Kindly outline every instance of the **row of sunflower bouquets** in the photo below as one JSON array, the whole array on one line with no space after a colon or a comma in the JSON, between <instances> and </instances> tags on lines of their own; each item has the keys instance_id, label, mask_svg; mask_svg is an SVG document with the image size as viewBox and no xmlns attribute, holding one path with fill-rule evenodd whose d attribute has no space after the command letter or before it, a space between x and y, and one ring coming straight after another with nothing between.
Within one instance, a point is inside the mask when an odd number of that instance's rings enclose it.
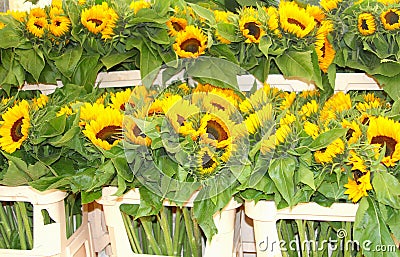
<instances>
[{"instance_id":1,"label":"row of sunflower bouquets","mask_svg":"<svg viewBox=\"0 0 400 257\"><path fill-rule=\"evenodd\" d=\"M340 0L321 0L319 5L308 5L304 8L294 2L280 1L279 7L244 8L237 14L225 11L195 10L188 6L176 6L167 15L165 28L174 43L172 47L175 53L182 58L191 58L206 54L212 45L227 44L242 42L253 44L259 44L263 37L267 35L272 42L265 41L260 50L266 52L278 54L295 44L294 50L305 49L309 50L309 45L314 45L321 70L326 73L335 56L335 49L334 44L339 43L330 41L328 35L335 30L339 35L344 30L353 32L363 38L373 40L374 34L382 32L389 33L400 29L399 10L386 5L397 3L396 1L379 0L379 18L368 11L359 11L353 19L341 21L349 24L344 28L337 28L338 8L352 6L350 4ZM29 13L13 11L10 14L23 25L28 37L31 41L49 39L57 45L70 42L73 26L77 26L75 36L79 32L96 37L105 41L118 40L124 41L124 33L126 20L132 13L124 14L115 6L109 6L106 1L101 4L94 4L94 2L82 0L77 1L81 11L78 25L74 24L63 9L62 0L53 0L50 9L46 11L42 8L32 8ZM147 1L132 1L130 7L135 17L141 9L152 9L156 6ZM154 38L154 42L169 45L162 36ZM8 24L0 23L0 29ZM359 4L364 1L358 1L353 4Z\"/></svg>"},{"instance_id":2,"label":"row of sunflower bouquets","mask_svg":"<svg viewBox=\"0 0 400 257\"><path fill-rule=\"evenodd\" d=\"M49 96L41 95L30 100L10 99L3 99L0 132L0 146L4 155L21 156L23 151L27 152L36 147L40 153L50 143L44 139L38 140L38 133L43 130L47 138L54 134L55 119L67 119L72 116L75 121L70 126L75 126L83 142L82 146L93 149L107 158L107 152L113 152L114 147L121 147L127 144L144 147L154 152L162 150L172 155L177 156L176 146L186 153L184 163L178 163L183 167L188 166L195 169L194 176L201 179L217 174L226 167L243 157L244 151L248 160L256 162L255 156L267 156L272 159L292 154L303 146L301 142L307 141L324 146L314 149L308 166L323 169L339 165L349 173L349 183L342 185L349 189L345 192L355 203L363 196L368 195L367 191L372 189L370 181L371 172L368 168L378 161L389 170L395 170L400 159L400 124L390 102L386 100L384 95L375 95L374 93L354 94L337 93L328 99L323 99L317 91L305 91L297 94L293 92L284 92L266 85L254 92L244 94L228 89L224 89L207 84L190 85L186 83L177 83L163 90L159 88L147 89L144 85L113 92L97 92L91 101L73 100L59 106L60 98L56 94ZM67 138L66 132L59 132L57 138ZM43 127L38 132L37 126Z\"/></svg>"}]
</instances>

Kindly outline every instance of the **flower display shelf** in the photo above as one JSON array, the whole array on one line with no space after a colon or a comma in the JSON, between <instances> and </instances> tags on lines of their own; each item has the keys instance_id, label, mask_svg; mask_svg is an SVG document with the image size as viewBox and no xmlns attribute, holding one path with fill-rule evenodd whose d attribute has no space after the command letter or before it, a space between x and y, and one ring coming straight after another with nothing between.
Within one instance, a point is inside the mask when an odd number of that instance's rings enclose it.
<instances>
[{"instance_id":1,"label":"flower display shelf","mask_svg":"<svg viewBox=\"0 0 400 257\"><path fill-rule=\"evenodd\" d=\"M120 206L123 204L140 204L140 195L138 190L131 190L122 196L121 197L113 196L118 189L114 187L103 188L102 197L98 202L103 205L104 214L110 237L112 252L111 256L138 257L144 257L155 256L157 255L134 254L131 248L127 234L124 225L120 210ZM235 225L236 209L242 205L233 200L220 212L214 215L214 221L218 231L211 241L206 242L204 257L209 257L216 256L225 257L240 256L236 243L240 240L234 236L235 232ZM188 207L194 206L192 201L189 201L183 206ZM173 206L175 205L166 200L163 206ZM194 199L193 195L191 199Z\"/></svg>"},{"instance_id":2,"label":"flower display shelf","mask_svg":"<svg viewBox=\"0 0 400 257\"><path fill-rule=\"evenodd\" d=\"M72 257L90 257L95 256L94 254L88 221L88 217L84 205L82 224L68 240L66 234L66 222L64 200L67 195L65 192L57 190L50 190L42 192L36 190L28 186L20 186L16 187L0 186L0 201L27 202L33 204L33 248L29 250L0 249L0 256L5 256L16 257L20 256L41 257L47 256ZM44 219L42 214L42 210L46 210L54 222L50 224L44 224Z\"/></svg>"},{"instance_id":3,"label":"flower display shelf","mask_svg":"<svg viewBox=\"0 0 400 257\"><path fill-rule=\"evenodd\" d=\"M97 253L104 251L108 256L110 253L110 242L109 235L105 221L104 214L102 207L98 202L94 202L89 204L88 205L88 219L91 230L91 232L93 243L94 251Z\"/></svg>"},{"instance_id":4,"label":"flower display shelf","mask_svg":"<svg viewBox=\"0 0 400 257\"><path fill-rule=\"evenodd\" d=\"M254 228L255 241L257 253L257 257L273 257L282 256L279 245L279 239L276 224L278 220L287 219L313 220L320 221L337 221L354 222L358 206L358 205L350 203L335 203L330 207L323 207L313 202L299 204L291 208L277 209L274 201L260 201L256 203L253 201L245 203L245 212L247 216L253 220ZM262 247L257 247L261 244L269 244Z\"/></svg>"}]
</instances>

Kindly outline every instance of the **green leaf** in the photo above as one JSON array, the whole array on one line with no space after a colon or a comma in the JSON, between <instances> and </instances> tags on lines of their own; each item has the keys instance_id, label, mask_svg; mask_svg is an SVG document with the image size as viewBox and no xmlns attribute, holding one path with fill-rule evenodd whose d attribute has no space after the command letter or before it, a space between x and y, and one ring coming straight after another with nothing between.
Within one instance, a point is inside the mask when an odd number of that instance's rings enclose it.
<instances>
[{"instance_id":1,"label":"green leaf","mask_svg":"<svg viewBox=\"0 0 400 257\"><path fill-rule=\"evenodd\" d=\"M378 201L383 204L388 205L396 209L400 209L400 184L397 178L390 174L385 172L376 172L373 179L372 184Z\"/></svg>"},{"instance_id":2,"label":"green leaf","mask_svg":"<svg viewBox=\"0 0 400 257\"><path fill-rule=\"evenodd\" d=\"M3 176L3 179L1 180L1 184L7 186L17 186L26 185L32 180L28 174L19 168L17 164L10 160L8 168Z\"/></svg>"},{"instance_id":3,"label":"green leaf","mask_svg":"<svg viewBox=\"0 0 400 257\"><path fill-rule=\"evenodd\" d=\"M40 134L41 136L46 138L53 137L57 136L63 133L65 129L66 123L66 118L63 114L63 116L53 118L47 122L46 123L42 128Z\"/></svg>"},{"instance_id":4,"label":"green leaf","mask_svg":"<svg viewBox=\"0 0 400 257\"><path fill-rule=\"evenodd\" d=\"M171 4L171 0L164 0L162 1L155 1L154 5L153 7L160 16L165 16L169 10Z\"/></svg>"},{"instance_id":5,"label":"green leaf","mask_svg":"<svg viewBox=\"0 0 400 257\"><path fill-rule=\"evenodd\" d=\"M113 158L112 161L116 170L117 170L117 174L125 179L126 181L131 182L133 181L133 173L130 168L125 158Z\"/></svg>"},{"instance_id":6,"label":"green leaf","mask_svg":"<svg viewBox=\"0 0 400 257\"><path fill-rule=\"evenodd\" d=\"M323 133L320 135L312 142L306 147L308 147L310 151L316 151L325 148L334 141L339 138L345 135L346 135L348 129L336 128Z\"/></svg>"},{"instance_id":7,"label":"green leaf","mask_svg":"<svg viewBox=\"0 0 400 257\"><path fill-rule=\"evenodd\" d=\"M234 24L224 23L218 23L216 27L217 31L218 34L225 39L226 39L232 42L240 42L242 39L238 34L236 30L237 29L235 25Z\"/></svg>"},{"instance_id":8,"label":"green leaf","mask_svg":"<svg viewBox=\"0 0 400 257\"><path fill-rule=\"evenodd\" d=\"M144 78L149 74L153 72L158 68L160 68L162 61L159 60L153 53L146 44L143 44L141 48L140 55L140 70L142 79Z\"/></svg>"},{"instance_id":9,"label":"green leaf","mask_svg":"<svg viewBox=\"0 0 400 257\"><path fill-rule=\"evenodd\" d=\"M22 43L21 40L22 36L18 34L18 30L10 26L6 26L6 27L0 30L0 38L3 40L0 40L0 48L6 49L9 48L16 48Z\"/></svg>"},{"instance_id":10,"label":"green leaf","mask_svg":"<svg viewBox=\"0 0 400 257\"><path fill-rule=\"evenodd\" d=\"M37 180L42 177L51 173L49 168L42 163L41 162L37 162L33 165L29 165L28 168L28 174L32 179L33 180Z\"/></svg>"},{"instance_id":11,"label":"green leaf","mask_svg":"<svg viewBox=\"0 0 400 257\"><path fill-rule=\"evenodd\" d=\"M71 48L67 49L65 53L58 57L54 58L53 59L55 64L57 68L65 77L70 78L76 69L79 62L82 56L83 49L80 47L73 47L75 48Z\"/></svg>"},{"instance_id":12,"label":"green leaf","mask_svg":"<svg viewBox=\"0 0 400 257\"><path fill-rule=\"evenodd\" d=\"M266 58L268 58L269 53L269 49L272 45L272 41L270 37L269 36L266 36L262 37L259 44L259 48L262 53L263 53Z\"/></svg>"},{"instance_id":13,"label":"green leaf","mask_svg":"<svg viewBox=\"0 0 400 257\"><path fill-rule=\"evenodd\" d=\"M100 55L96 54L92 54L94 55L86 56L82 57L71 79L71 83L74 84L82 86L88 91L86 92L91 92L95 84L96 79L98 73L102 66L102 65L99 61Z\"/></svg>"},{"instance_id":14,"label":"green leaf","mask_svg":"<svg viewBox=\"0 0 400 257\"><path fill-rule=\"evenodd\" d=\"M15 52L20 58L19 59L20 64L24 67L24 69L32 75L36 82L37 80L38 82L41 73L43 70L45 66L45 61L42 53L33 49L24 50L16 49Z\"/></svg>"},{"instance_id":15,"label":"green leaf","mask_svg":"<svg viewBox=\"0 0 400 257\"><path fill-rule=\"evenodd\" d=\"M69 130L60 138L53 142L51 142L51 146L52 145L56 147L60 147L66 145L75 137L77 137L80 132L80 128L75 126L74 126Z\"/></svg>"},{"instance_id":16,"label":"green leaf","mask_svg":"<svg viewBox=\"0 0 400 257\"><path fill-rule=\"evenodd\" d=\"M391 232L393 233L395 237L399 239L400 237L400 225L399 227L400 221L400 211L398 210L393 210L393 211L392 215L388 218L387 223L390 228Z\"/></svg>"},{"instance_id":17,"label":"green leaf","mask_svg":"<svg viewBox=\"0 0 400 257\"><path fill-rule=\"evenodd\" d=\"M276 63L282 73L286 77L292 77L303 78L311 82L314 78L314 69L311 54L313 53L310 51L303 52L293 51L286 51L285 53L275 58Z\"/></svg>"},{"instance_id":18,"label":"green leaf","mask_svg":"<svg viewBox=\"0 0 400 257\"><path fill-rule=\"evenodd\" d=\"M272 160L269 168L268 172L272 180L274 181L275 185L282 196L291 207L294 203L293 198L295 194L294 185L294 172L296 168L296 161L292 158L286 157Z\"/></svg>"},{"instance_id":19,"label":"green leaf","mask_svg":"<svg viewBox=\"0 0 400 257\"><path fill-rule=\"evenodd\" d=\"M125 53L118 53L109 55L102 58L101 57L101 62L103 63L107 70L123 62L134 55L134 52L127 52Z\"/></svg>"},{"instance_id":20,"label":"green leaf","mask_svg":"<svg viewBox=\"0 0 400 257\"><path fill-rule=\"evenodd\" d=\"M383 252L375 251L378 247L387 246L393 245L393 241L390 235L390 233L375 202L369 197L365 197L361 200L356 216L356 222L355 220L353 235L354 233L354 239L361 243L361 247L363 247L363 252L364 256L369 257L398 257L398 254L395 252Z\"/></svg>"},{"instance_id":21,"label":"green leaf","mask_svg":"<svg viewBox=\"0 0 400 257\"><path fill-rule=\"evenodd\" d=\"M198 5L197 4L189 3L188 5L191 7L196 14L210 22L211 24L215 24L216 23L214 15L212 11L208 9Z\"/></svg>"},{"instance_id":22,"label":"green leaf","mask_svg":"<svg viewBox=\"0 0 400 257\"><path fill-rule=\"evenodd\" d=\"M85 204L90 203L102 197L102 192L101 190L97 190L99 191L85 192L86 191L81 192L81 200L82 204Z\"/></svg>"},{"instance_id":23,"label":"green leaf","mask_svg":"<svg viewBox=\"0 0 400 257\"><path fill-rule=\"evenodd\" d=\"M314 180L314 173L305 165L301 163L297 172L296 173L296 181L303 183L309 186L314 190L316 190L316 188Z\"/></svg>"}]
</instances>

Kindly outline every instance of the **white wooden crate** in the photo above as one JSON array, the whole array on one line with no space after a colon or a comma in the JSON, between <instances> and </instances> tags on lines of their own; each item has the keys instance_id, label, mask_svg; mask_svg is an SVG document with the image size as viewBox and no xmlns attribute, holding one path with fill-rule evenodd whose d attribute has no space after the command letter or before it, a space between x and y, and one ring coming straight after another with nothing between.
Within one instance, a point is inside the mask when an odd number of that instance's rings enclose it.
<instances>
[{"instance_id":1,"label":"white wooden crate","mask_svg":"<svg viewBox=\"0 0 400 257\"><path fill-rule=\"evenodd\" d=\"M120 197L113 196L118 189L114 187L103 188L102 197L98 202L103 205L104 213L109 233L113 257L150 257L156 255L134 254L131 248L120 211L120 206L123 204L140 204L140 195L137 189L132 190ZM218 230L218 232L211 241L206 242L204 257L215 257L213 256L225 257L240 256L240 252L234 242L238 242L239 238L234 236L235 232L235 225L236 209L242 205L232 200L221 212L214 215L214 221ZM193 204L194 195L191 199L183 205L190 208ZM175 205L165 200L164 205L167 206L173 206Z\"/></svg>"},{"instance_id":2,"label":"white wooden crate","mask_svg":"<svg viewBox=\"0 0 400 257\"><path fill-rule=\"evenodd\" d=\"M88 222L88 218L85 210L86 206L84 206L82 224L68 240L66 234L66 223L64 199L67 195L65 192L57 190L50 190L43 192L38 191L28 186L11 187L5 186L0 186L0 201L27 202L33 204L33 246L32 250L0 249L0 256L19 257L27 256L32 257L46 257L50 256L69 257L95 257L90 234L90 228ZM42 210L47 210L50 216L55 222L50 224L45 225L42 213Z\"/></svg>"}]
</instances>

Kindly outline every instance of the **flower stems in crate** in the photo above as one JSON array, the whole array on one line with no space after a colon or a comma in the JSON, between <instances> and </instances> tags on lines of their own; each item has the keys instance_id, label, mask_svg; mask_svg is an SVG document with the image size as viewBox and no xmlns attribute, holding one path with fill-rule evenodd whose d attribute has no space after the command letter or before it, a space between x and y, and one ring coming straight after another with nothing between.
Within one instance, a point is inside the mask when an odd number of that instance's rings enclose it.
<instances>
[{"instance_id":1,"label":"flower stems in crate","mask_svg":"<svg viewBox=\"0 0 400 257\"><path fill-rule=\"evenodd\" d=\"M32 206L30 203L20 202L2 202L0 209L0 248L5 249L13 249L28 250L32 249L33 245L33 234L32 230L33 224L33 219Z\"/></svg>"},{"instance_id":2,"label":"flower stems in crate","mask_svg":"<svg viewBox=\"0 0 400 257\"><path fill-rule=\"evenodd\" d=\"M153 254L158 255L198 257L202 256L202 234L199 226L194 217L193 209L186 207L175 207L163 206L157 215L146 216L135 219L136 213L138 209L138 205L121 205L121 213L131 246L134 253L141 254Z\"/></svg>"}]
</instances>

